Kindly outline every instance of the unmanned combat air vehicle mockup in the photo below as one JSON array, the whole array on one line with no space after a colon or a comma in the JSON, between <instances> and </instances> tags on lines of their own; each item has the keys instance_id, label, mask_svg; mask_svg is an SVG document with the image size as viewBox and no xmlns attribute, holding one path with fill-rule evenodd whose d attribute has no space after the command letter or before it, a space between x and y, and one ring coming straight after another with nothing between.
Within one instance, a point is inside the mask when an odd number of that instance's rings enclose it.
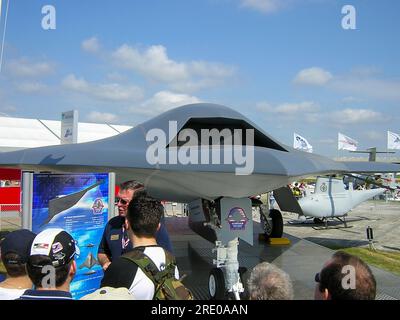
<instances>
[{"instance_id":1,"label":"unmanned combat air vehicle mockup","mask_svg":"<svg viewBox=\"0 0 400 320\"><path fill-rule=\"evenodd\" d=\"M244 289L240 279L237 256L238 237L252 245L253 239L252 203L248 197L274 190L275 197L283 187L295 181L311 175L328 175L350 173L400 172L400 165L373 162L337 162L325 157L296 150L279 142L241 114L225 106L206 103L201 103L183 106L166 112L123 133L106 139L79 144L61 145L28 149L0 154L0 167L17 167L21 169L60 172L116 172L117 182L135 179L144 183L150 195L158 199L189 204L189 222L192 229L210 241L216 241L217 251L216 267L210 271L209 286L211 297L221 297L223 293L230 292L237 298ZM282 236L282 217L279 211L273 209L272 214L263 213L263 221L267 235Z\"/></svg>"}]
</instances>

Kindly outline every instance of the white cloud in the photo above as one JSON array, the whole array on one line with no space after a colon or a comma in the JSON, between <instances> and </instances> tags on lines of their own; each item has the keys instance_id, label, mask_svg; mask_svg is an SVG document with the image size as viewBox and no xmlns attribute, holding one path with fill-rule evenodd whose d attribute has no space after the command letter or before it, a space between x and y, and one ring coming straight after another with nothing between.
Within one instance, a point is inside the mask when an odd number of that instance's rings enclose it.
<instances>
[{"instance_id":1,"label":"white cloud","mask_svg":"<svg viewBox=\"0 0 400 320\"><path fill-rule=\"evenodd\" d=\"M321 86L327 84L333 77L331 73L321 68L317 67L311 67L313 68L304 69L299 72L296 76L293 81L295 84L306 85L312 85Z\"/></svg>"},{"instance_id":2,"label":"white cloud","mask_svg":"<svg viewBox=\"0 0 400 320\"><path fill-rule=\"evenodd\" d=\"M347 96L349 97L344 97L342 100L342 102L347 103L356 103L364 101L362 99L351 96Z\"/></svg>"},{"instance_id":3,"label":"white cloud","mask_svg":"<svg viewBox=\"0 0 400 320\"><path fill-rule=\"evenodd\" d=\"M128 80L126 76L121 74L117 72L112 72L107 74L107 79L111 81L118 82L126 82Z\"/></svg>"},{"instance_id":4,"label":"white cloud","mask_svg":"<svg viewBox=\"0 0 400 320\"><path fill-rule=\"evenodd\" d=\"M25 58L22 58L17 60L11 60L6 66L7 70L12 76L17 77L30 77L34 78L38 77L42 77L53 73L55 69L54 65L50 63L46 62L32 62Z\"/></svg>"},{"instance_id":5,"label":"white cloud","mask_svg":"<svg viewBox=\"0 0 400 320\"><path fill-rule=\"evenodd\" d=\"M42 83L38 82L21 82L16 85L17 90L23 93L31 94L34 93L45 93L47 90L48 92L48 86Z\"/></svg>"},{"instance_id":6,"label":"white cloud","mask_svg":"<svg viewBox=\"0 0 400 320\"><path fill-rule=\"evenodd\" d=\"M275 110L276 113L287 114L302 113L315 112L319 110L319 109L318 105L313 102L303 102L299 103L286 103L278 105Z\"/></svg>"},{"instance_id":7,"label":"white cloud","mask_svg":"<svg viewBox=\"0 0 400 320\"><path fill-rule=\"evenodd\" d=\"M369 109L352 109L348 108L346 109L334 112L328 115L329 119L338 124L345 124L343 125L352 124L371 123L383 121L385 117L379 112L374 111Z\"/></svg>"},{"instance_id":8,"label":"white cloud","mask_svg":"<svg viewBox=\"0 0 400 320\"><path fill-rule=\"evenodd\" d=\"M89 113L87 117L87 120L91 122L102 123L116 123L119 121L119 117L117 115L110 113L105 113L94 111L93 111Z\"/></svg>"},{"instance_id":9,"label":"white cloud","mask_svg":"<svg viewBox=\"0 0 400 320\"><path fill-rule=\"evenodd\" d=\"M0 110L0 115L4 117L10 117L9 113L15 113L17 110L18 109L14 106L6 104L7 105L1 105Z\"/></svg>"},{"instance_id":10,"label":"white cloud","mask_svg":"<svg viewBox=\"0 0 400 320\"><path fill-rule=\"evenodd\" d=\"M385 141L386 134L385 133L372 130L368 130L370 131L366 131L365 134L370 140L379 141Z\"/></svg>"},{"instance_id":11,"label":"white cloud","mask_svg":"<svg viewBox=\"0 0 400 320\"><path fill-rule=\"evenodd\" d=\"M331 88L337 91L344 92L348 94L356 95L378 99L385 100L400 100L400 80L393 80L377 78L367 77L361 77L351 75L347 76L337 77L331 84Z\"/></svg>"},{"instance_id":12,"label":"white cloud","mask_svg":"<svg viewBox=\"0 0 400 320\"><path fill-rule=\"evenodd\" d=\"M317 140L318 143L325 144L337 144L337 140L326 138L328 139L321 139Z\"/></svg>"},{"instance_id":13,"label":"white cloud","mask_svg":"<svg viewBox=\"0 0 400 320\"><path fill-rule=\"evenodd\" d=\"M241 6L253 9L257 11L259 11L263 13L272 13L278 11L282 6L282 4L286 1L284 0L241 0Z\"/></svg>"},{"instance_id":14,"label":"white cloud","mask_svg":"<svg viewBox=\"0 0 400 320\"><path fill-rule=\"evenodd\" d=\"M93 84L89 83L83 78L78 79L75 75L71 74L63 79L62 84L63 87L70 90L85 94L92 97L103 100L120 101L135 101L139 100L143 98L143 90L137 86L129 85L121 85L116 83L102 84Z\"/></svg>"},{"instance_id":15,"label":"white cloud","mask_svg":"<svg viewBox=\"0 0 400 320\"><path fill-rule=\"evenodd\" d=\"M161 91L156 93L153 97L145 101L139 105L129 109L129 112L137 114L149 116L153 116L159 114L168 110L182 105L201 102L199 98L185 94L181 94L168 91Z\"/></svg>"},{"instance_id":16,"label":"white cloud","mask_svg":"<svg viewBox=\"0 0 400 320\"><path fill-rule=\"evenodd\" d=\"M324 86L333 91L343 93L350 96L343 99L344 102L361 102L361 99L354 97L372 98L382 100L400 100L400 79L390 79L380 76L381 72L378 68L371 66L369 67L358 67L351 70L346 74L333 76L330 72L318 67L313 67L308 69L304 69L299 72L293 80L294 84L318 86Z\"/></svg>"},{"instance_id":17,"label":"white cloud","mask_svg":"<svg viewBox=\"0 0 400 320\"><path fill-rule=\"evenodd\" d=\"M92 37L88 39L82 41L81 46L82 50L89 53L96 53L100 51L100 44L97 38L96 37Z\"/></svg>"},{"instance_id":18,"label":"white cloud","mask_svg":"<svg viewBox=\"0 0 400 320\"><path fill-rule=\"evenodd\" d=\"M274 106L266 102L261 102L257 104L257 109L260 111L274 113L284 115L295 115L301 113L301 114L308 113L313 113L319 111L319 105L314 102L307 101L299 103L285 103Z\"/></svg>"},{"instance_id":19,"label":"white cloud","mask_svg":"<svg viewBox=\"0 0 400 320\"><path fill-rule=\"evenodd\" d=\"M187 92L191 92L202 88L211 87L221 83L227 78L231 77L235 72L233 67L229 67L221 64L202 61L178 62L169 58L165 47L161 45L152 46L142 50L124 44L112 53L112 58L114 62L118 67L136 72L148 79L152 81L164 83L170 86L171 89Z\"/></svg>"}]
</instances>

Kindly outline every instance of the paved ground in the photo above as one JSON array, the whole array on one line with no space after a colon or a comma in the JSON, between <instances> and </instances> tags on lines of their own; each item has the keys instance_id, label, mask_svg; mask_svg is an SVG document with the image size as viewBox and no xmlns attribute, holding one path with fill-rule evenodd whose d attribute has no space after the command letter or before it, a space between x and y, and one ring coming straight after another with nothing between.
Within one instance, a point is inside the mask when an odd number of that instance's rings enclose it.
<instances>
[{"instance_id":1,"label":"paved ground","mask_svg":"<svg viewBox=\"0 0 400 320\"><path fill-rule=\"evenodd\" d=\"M331 255L334 251L322 246L294 236L288 233L284 235L292 241L290 246L274 246L268 245L263 241L259 241L256 233L254 237L254 247L241 241L239 247L239 264L250 269L260 262L267 261L275 264L290 274L294 287L296 300L306 300L313 299L315 285L314 278L316 272L320 271L323 264ZM212 261L215 255L212 251L213 245L192 232L187 226L187 217L167 217L167 225L175 250L175 254L180 272L187 275L184 282L193 292L197 299L208 299L208 278L209 272L213 266ZM376 268L372 268L378 283L378 294L377 299L400 299L400 277Z\"/></svg>"},{"instance_id":2,"label":"paved ground","mask_svg":"<svg viewBox=\"0 0 400 320\"><path fill-rule=\"evenodd\" d=\"M365 246L368 246L366 230L369 225L373 230L375 247L379 249L400 251L400 202L386 202L382 200L371 201L363 203L351 211L348 215L347 219L349 228L343 228L343 224L337 221L329 223L330 229L326 230L323 225L307 224L293 225L288 222L297 218L297 214L283 212L284 224L285 222L284 231L294 236L314 242L331 248Z\"/></svg>"}]
</instances>

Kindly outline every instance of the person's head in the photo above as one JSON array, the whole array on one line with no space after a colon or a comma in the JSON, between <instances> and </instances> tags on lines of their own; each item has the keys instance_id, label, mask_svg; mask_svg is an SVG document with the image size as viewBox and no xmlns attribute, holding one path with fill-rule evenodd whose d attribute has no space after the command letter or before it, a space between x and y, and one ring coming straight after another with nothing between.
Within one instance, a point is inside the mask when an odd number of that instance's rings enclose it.
<instances>
[{"instance_id":1,"label":"person's head","mask_svg":"<svg viewBox=\"0 0 400 320\"><path fill-rule=\"evenodd\" d=\"M325 264L321 271L315 275L316 284L315 291L315 300L374 300L376 295L376 281L374 276L368 265L358 257L349 254L342 251L337 251Z\"/></svg>"},{"instance_id":2,"label":"person's head","mask_svg":"<svg viewBox=\"0 0 400 320\"><path fill-rule=\"evenodd\" d=\"M69 284L72 280L76 272L76 264L74 259L76 255L79 255L79 249L71 235L64 230L59 228L49 228L39 233L34 239L31 247L30 256L27 262L27 271L30 279L37 288L57 288Z\"/></svg>"},{"instance_id":3,"label":"person's head","mask_svg":"<svg viewBox=\"0 0 400 320\"><path fill-rule=\"evenodd\" d=\"M26 271L25 266L30 253L30 249L32 242L35 237L34 233L30 231L25 229L9 232L1 242L1 259L6 269L7 273L9 277L19 277L26 276Z\"/></svg>"},{"instance_id":4,"label":"person's head","mask_svg":"<svg viewBox=\"0 0 400 320\"><path fill-rule=\"evenodd\" d=\"M292 300L294 295L291 280L288 274L274 265L267 262L263 262L255 266L252 271L248 280L248 285L249 295L251 300Z\"/></svg>"},{"instance_id":5,"label":"person's head","mask_svg":"<svg viewBox=\"0 0 400 320\"><path fill-rule=\"evenodd\" d=\"M161 202L149 196L145 190L140 190L135 193L135 196L129 204L128 208L127 219L130 227L129 230L136 236L142 238L153 238L160 226L160 220L163 214L163 208Z\"/></svg>"},{"instance_id":6,"label":"person's head","mask_svg":"<svg viewBox=\"0 0 400 320\"><path fill-rule=\"evenodd\" d=\"M143 189L143 184L133 180L129 181L127 181L121 184L120 185L120 186L116 201L118 209L119 215L126 218L128 206L133 197L134 193L140 189Z\"/></svg>"}]
</instances>

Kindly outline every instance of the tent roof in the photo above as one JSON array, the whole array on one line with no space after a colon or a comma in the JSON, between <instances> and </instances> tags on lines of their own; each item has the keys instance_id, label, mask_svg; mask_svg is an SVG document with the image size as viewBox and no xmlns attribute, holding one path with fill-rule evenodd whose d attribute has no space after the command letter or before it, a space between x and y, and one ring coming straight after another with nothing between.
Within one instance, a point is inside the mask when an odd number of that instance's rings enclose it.
<instances>
[{"instance_id":1,"label":"tent roof","mask_svg":"<svg viewBox=\"0 0 400 320\"><path fill-rule=\"evenodd\" d=\"M0 117L0 152L29 148L61 144L60 143L61 125L61 121L33 119L8 117ZM78 143L97 140L113 136L132 128L131 126L90 123L79 122L78 125Z\"/></svg>"}]
</instances>

